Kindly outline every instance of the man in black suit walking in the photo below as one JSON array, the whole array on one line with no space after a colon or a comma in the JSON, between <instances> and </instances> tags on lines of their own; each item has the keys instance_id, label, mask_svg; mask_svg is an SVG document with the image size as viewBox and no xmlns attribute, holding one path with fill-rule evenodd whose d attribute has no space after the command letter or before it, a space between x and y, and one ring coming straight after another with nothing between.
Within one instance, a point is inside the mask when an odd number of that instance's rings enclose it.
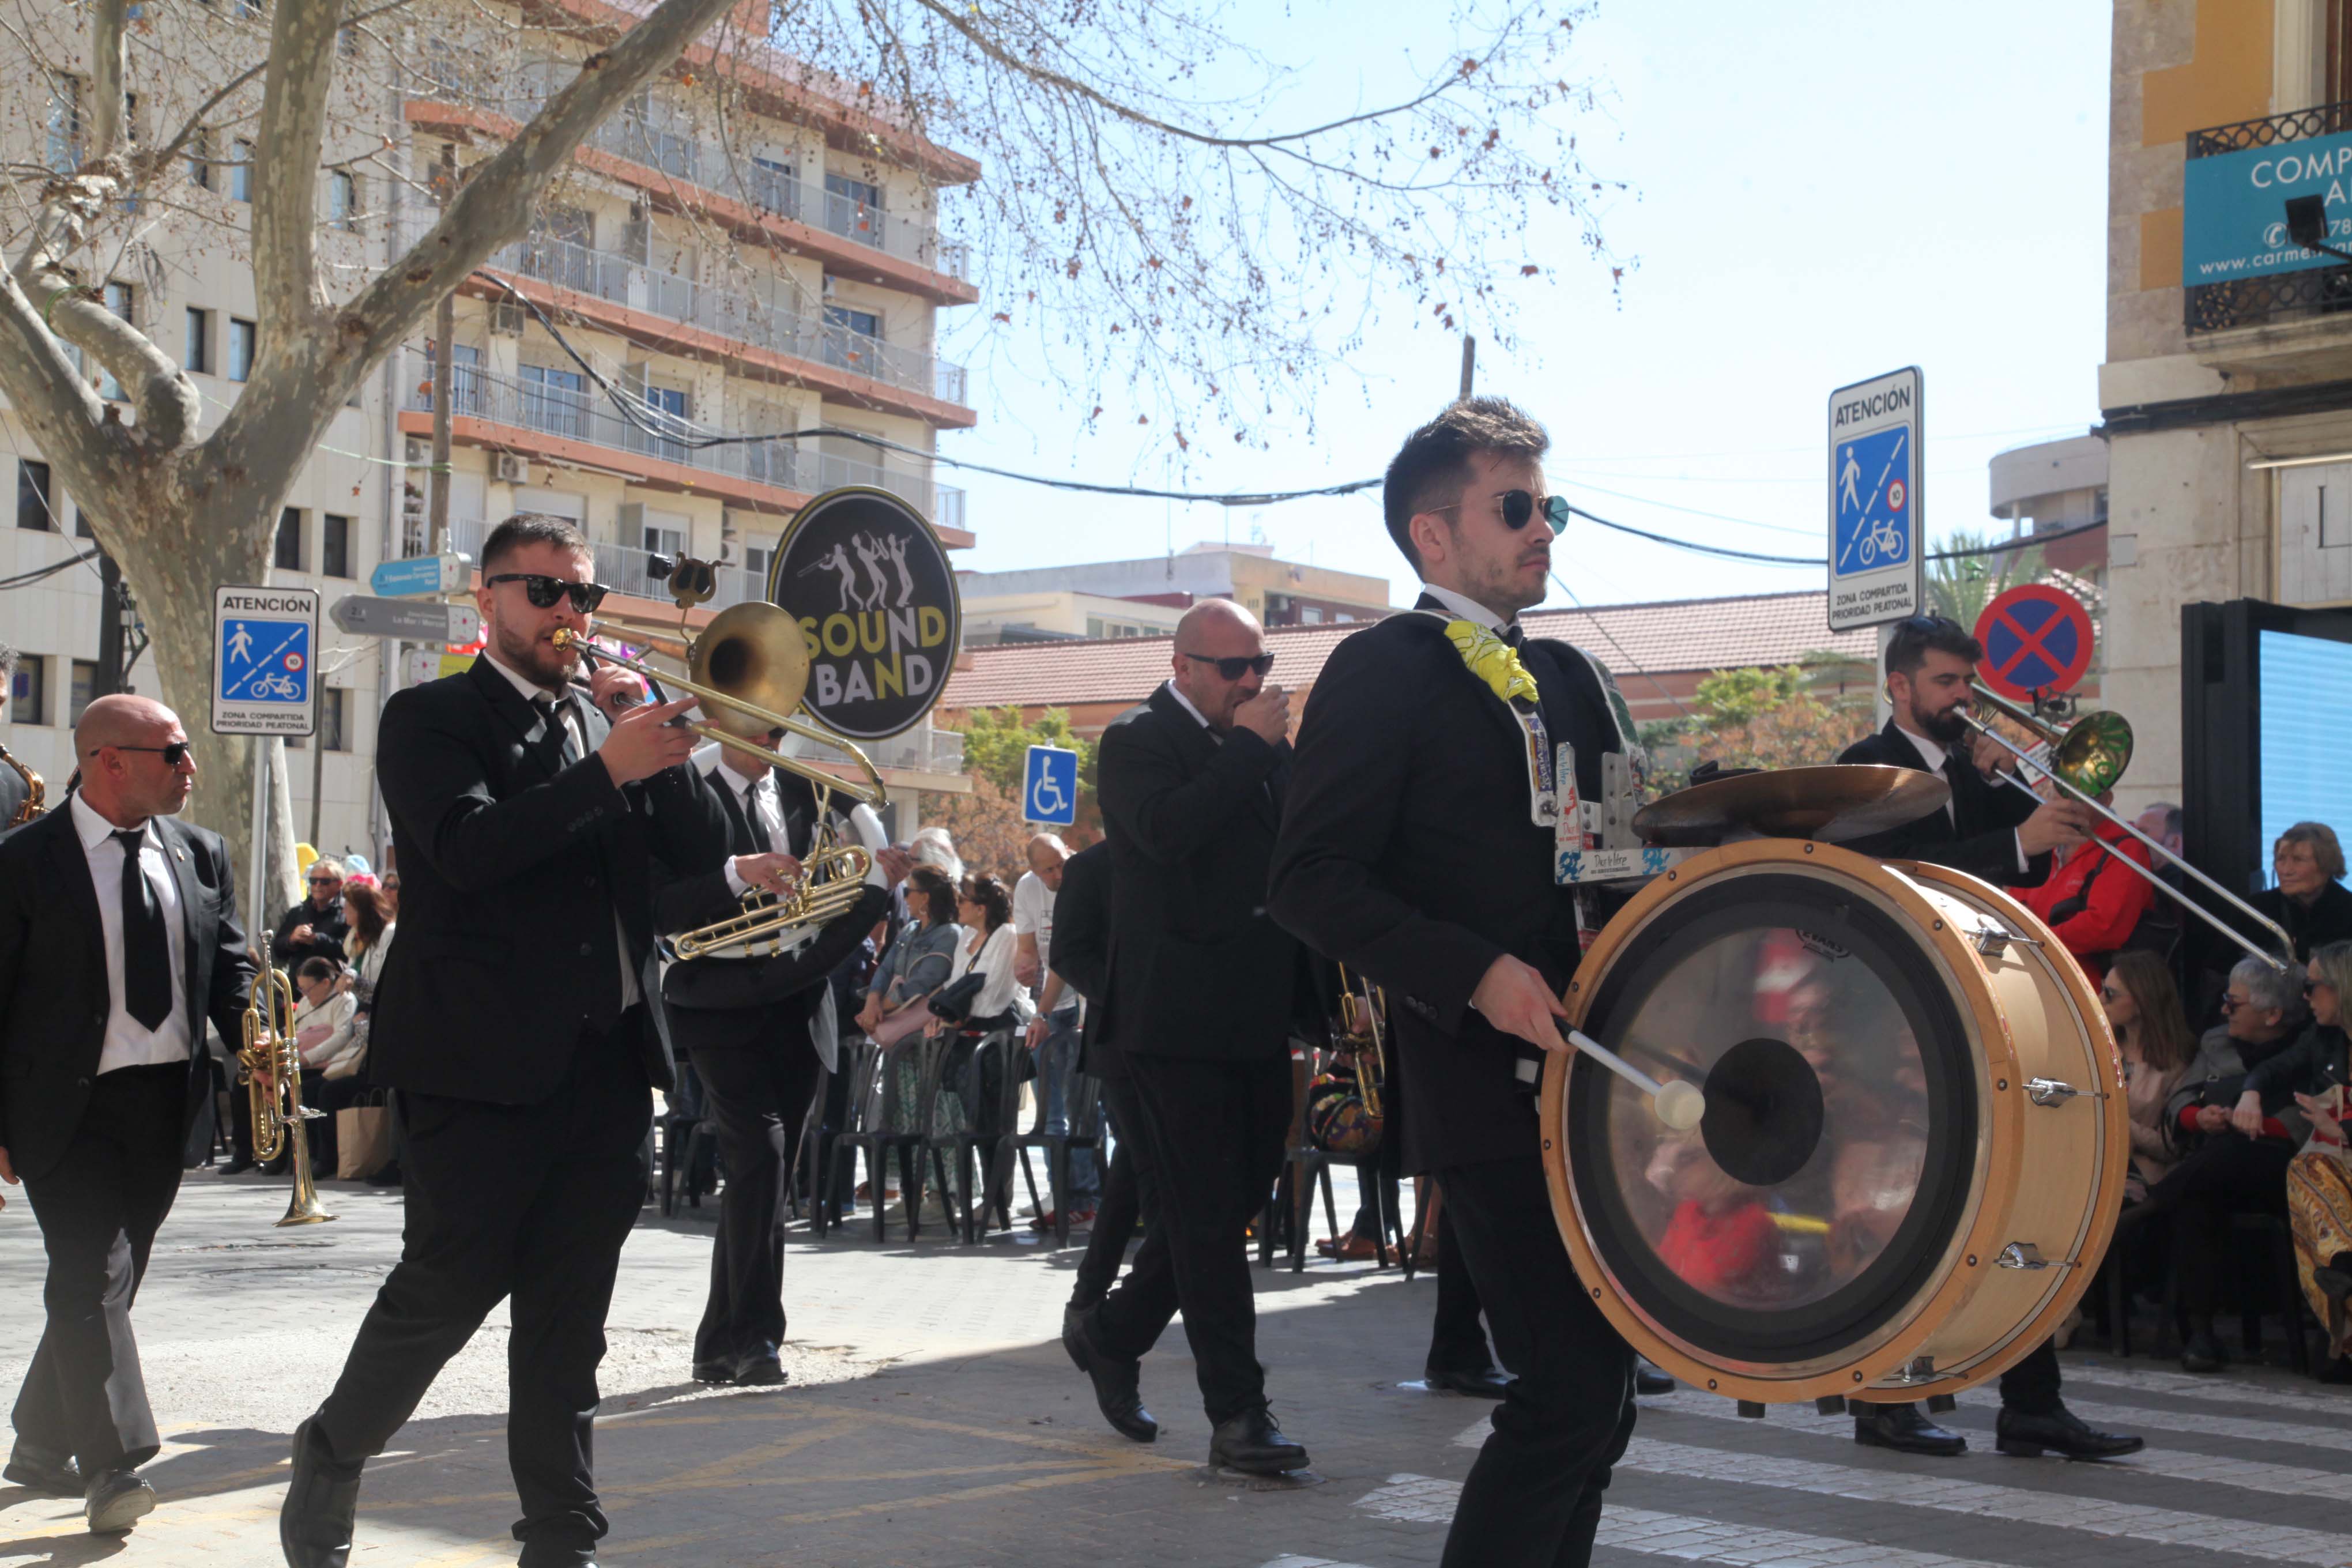
<instances>
[{"instance_id":1,"label":"man in black suit walking","mask_svg":"<svg viewBox=\"0 0 2352 1568\"><path fill-rule=\"evenodd\" d=\"M1571 742L1583 796L1598 798L1603 752L1631 749L1631 725L1601 666L1570 645L1523 638L1517 614L1545 598L1556 512L1540 467L1547 434L1507 401L1461 401L1409 437L1389 468L1382 494L1387 529L1426 586L1417 606L1346 638L1331 654L1308 701L1272 882L1273 914L1306 943L1385 986L1390 998L1408 1172L1433 1173L1502 1363L1514 1373L1463 1490L1443 1561L1447 1568L1558 1568L1588 1563L1610 1474L1633 1429L1633 1354L1578 1282L1553 1219L1541 1160L1534 1077L1540 1053L1568 1049L1555 1019L1581 947L1577 897L1553 881L1554 747Z\"/></svg>"},{"instance_id":2,"label":"man in black suit walking","mask_svg":"<svg viewBox=\"0 0 2352 1568\"><path fill-rule=\"evenodd\" d=\"M1885 681L1893 714L1885 728L1847 747L1839 763L1891 765L1934 773L1948 781L1952 793L1948 806L1895 828L1848 843L1853 851L1890 859L1913 859L1946 866L2002 886L2031 886L2047 878L2053 852L2080 844L2095 820L2089 809L2070 799L2042 801L2012 783L2014 757L1963 722L1981 646L1957 621L1916 616L1897 624L1887 647ZM2001 1376L2002 1408L1997 1423L1996 1446L2001 1452L2033 1457L2051 1450L2071 1458L2111 1458L2139 1450L2143 1438L2093 1429L2067 1410L2061 1396L2061 1373L2053 1346L2046 1342ZM1911 1453L1949 1458L1966 1451L1965 1437L1928 1422L1914 1404L1852 1401L1858 1443Z\"/></svg>"},{"instance_id":3,"label":"man in black suit walking","mask_svg":"<svg viewBox=\"0 0 2352 1568\"><path fill-rule=\"evenodd\" d=\"M1210 1463L1267 1475L1304 1468L1307 1456L1271 1417L1256 1353L1246 1234L1278 1171L1292 1114L1290 1053L1300 955L1295 940L1267 917L1265 888L1290 752L1286 694L1265 681L1273 661L1255 616L1227 600L1196 604L1178 625L1170 680L1106 729L1097 756L1099 795L1117 889L1102 1035L1118 1042L1138 1123L1157 1182L1167 1267L1138 1268L1076 1324L1065 1342L1094 1377L1133 1384L1133 1369L1181 1305L1212 1433Z\"/></svg>"},{"instance_id":4,"label":"man in black suit walking","mask_svg":"<svg viewBox=\"0 0 2352 1568\"><path fill-rule=\"evenodd\" d=\"M654 861L682 876L716 868L729 851L721 804L684 767L696 737L670 724L693 700L638 705L610 724L598 707L610 689L636 679L609 666L597 669L587 703L567 689L579 656L554 634L582 634L601 597L587 539L563 520L530 514L505 521L484 543L478 599L487 648L468 671L394 694L380 719L378 771L404 882L400 938L390 950L373 1007L370 1071L375 1082L397 1090L406 1206L403 1255L369 1310L334 1390L298 1431L280 1534L289 1568L342 1568L349 1557L361 1465L382 1450L492 1307L512 1295L509 1454L524 1513L515 1527L526 1568L589 1564L608 1525L594 1491L590 1443L604 1329L620 1250L644 1197L651 1089L671 1080L651 971Z\"/></svg>"},{"instance_id":5,"label":"man in black suit walking","mask_svg":"<svg viewBox=\"0 0 2352 1568\"><path fill-rule=\"evenodd\" d=\"M237 921L228 851L218 835L177 821L198 772L177 716L149 698L110 694L89 703L74 732L83 780L67 804L0 843L0 1179L26 1186L47 1252L46 1326L13 1412L16 1440L5 1477L38 1491L82 1496L92 1532L121 1533L154 1506L154 1493L135 1468L156 1454L161 1442L148 1402L129 1315L156 1232L177 1194L184 1146L211 1079L204 1033L206 1020L236 1041L256 970Z\"/></svg>"},{"instance_id":6,"label":"man in black suit walking","mask_svg":"<svg viewBox=\"0 0 2352 1568\"><path fill-rule=\"evenodd\" d=\"M784 1383L782 1275L790 1180L796 1145L821 1070L832 1068L837 1039L826 978L888 910L888 888L907 873L908 857L880 848L856 904L792 951L755 957L741 948L670 964L662 990L675 1043L688 1053L702 1085L727 1173L712 1259L709 1292L693 1347L693 1376L701 1383L755 1385ZM727 812L734 854L717 869L671 882L656 897L657 925L666 932L687 931L741 915L746 894L789 891L816 837L817 801L808 780L715 743L695 755L694 768Z\"/></svg>"}]
</instances>

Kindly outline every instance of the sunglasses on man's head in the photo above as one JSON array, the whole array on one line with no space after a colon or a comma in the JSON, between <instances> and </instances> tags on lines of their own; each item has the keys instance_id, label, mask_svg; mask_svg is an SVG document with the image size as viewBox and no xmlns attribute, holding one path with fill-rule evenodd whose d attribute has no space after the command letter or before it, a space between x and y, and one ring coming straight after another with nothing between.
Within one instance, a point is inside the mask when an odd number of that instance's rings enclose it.
<instances>
[{"instance_id":1,"label":"sunglasses on man's head","mask_svg":"<svg viewBox=\"0 0 2352 1568\"><path fill-rule=\"evenodd\" d=\"M165 766L175 769L190 754L191 745L188 742L177 742L160 746L115 745L111 749L121 751L155 753L162 758ZM86 755L94 757L108 747L92 748Z\"/></svg>"},{"instance_id":2,"label":"sunglasses on man's head","mask_svg":"<svg viewBox=\"0 0 2352 1568\"><path fill-rule=\"evenodd\" d=\"M1563 533L1571 515L1570 504L1561 496L1539 497L1528 489L1511 489L1500 493L1501 519L1507 528L1515 531L1525 528L1539 510L1551 533L1556 536ZM1446 506L1427 509L1434 513L1459 510L1465 502L1458 501Z\"/></svg>"},{"instance_id":3,"label":"sunglasses on man's head","mask_svg":"<svg viewBox=\"0 0 2352 1568\"><path fill-rule=\"evenodd\" d=\"M1266 653L1252 657L1217 658L1187 653L1184 657L1215 666L1221 677L1227 681L1237 681L1247 672L1254 671L1262 678L1270 671L1275 662L1275 654Z\"/></svg>"},{"instance_id":4,"label":"sunglasses on man's head","mask_svg":"<svg viewBox=\"0 0 2352 1568\"><path fill-rule=\"evenodd\" d=\"M507 573L491 575L485 580L488 585L517 581L525 584L527 601L534 607L543 609L553 607L561 598L568 595L574 610L583 615L593 613L611 590L601 584L568 581L543 574Z\"/></svg>"}]
</instances>

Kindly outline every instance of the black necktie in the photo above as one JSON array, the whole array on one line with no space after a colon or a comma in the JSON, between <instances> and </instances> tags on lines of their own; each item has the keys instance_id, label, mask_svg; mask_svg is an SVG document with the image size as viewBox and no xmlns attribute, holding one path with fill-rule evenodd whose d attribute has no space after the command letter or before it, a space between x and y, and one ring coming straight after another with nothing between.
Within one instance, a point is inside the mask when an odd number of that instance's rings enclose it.
<instances>
[{"instance_id":1,"label":"black necktie","mask_svg":"<svg viewBox=\"0 0 2352 1568\"><path fill-rule=\"evenodd\" d=\"M756 818L751 812L749 804L722 775L719 795L730 817L736 855L763 854L768 847L758 842Z\"/></svg>"},{"instance_id":2,"label":"black necktie","mask_svg":"<svg viewBox=\"0 0 2352 1568\"><path fill-rule=\"evenodd\" d=\"M169 945L160 902L144 873L141 851L146 837L145 827L113 833L124 854L120 891L122 913L124 1002L129 1015L151 1031L158 1027L173 1011Z\"/></svg>"},{"instance_id":3,"label":"black necktie","mask_svg":"<svg viewBox=\"0 0 2352 1568\"><path fill-rule=\"evenodd\" d=\"M1516 620L1502 628L1498 634L1502 641L1514 649L1520 647L1523 642L1524 631L1522 625Z\"/></svg>"},{"instance_id":4,"label":"black necktie","mask_svg":"<svg viewBox=\"0 0 2352 1568\"><path fill-rule=\"evenodd\" d=\"M568 766L580 761L582 754L572 726L565 719L565 709L557 700L541 697L530 700L530 705L540 716L547 732L541 736L543 742L551 736L560 741L562 759L564 765Z\"/></svg>"},{"instance_id":5,"label":"black necktie","mask_svg":"<svg viewBox=\"0 0 2352 1568\"><path fill-rule=\"evenodd\" d=\"M1972 760L1967 752L1956 749L1947 752L1942 772L1951 788L1952 795L1949 819L1958 832L1958 812L1964 787L1964 776L1971 783L1976 772Z\"/></svg>"}]
</instances>

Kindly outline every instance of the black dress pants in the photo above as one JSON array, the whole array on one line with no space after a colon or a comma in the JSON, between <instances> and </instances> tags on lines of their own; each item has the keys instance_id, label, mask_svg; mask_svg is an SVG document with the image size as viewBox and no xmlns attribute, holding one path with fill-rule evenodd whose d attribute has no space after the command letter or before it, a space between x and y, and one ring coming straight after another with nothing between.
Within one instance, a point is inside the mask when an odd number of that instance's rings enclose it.
<instances>
[{"instance_id":1,"label":"black dress pants","mask_svg":"<svg viewBox=\"0 0 2352 1568\"><path fill-rule=\"evenodd\" d=\"M1084 1310L1103 1300L1111 1290L1139 1220L1147 1226L1147 1247L1153 1205L1153 1183L1149 1163L1139 1146L1139 1117L1124 1077L1100 1079L1100 1100L1116 1141L1088 1243L1076 1269L1071 1305ZM1165 1246L1158 1250L1155 1267L1165 1272ZM1172 1308L1172 1291L1166 1296Z\"/></svg>"},{"instance_id":2,"label":"black dress pants","mask_svg":"<svg viewBox=\"0 0 2352 1568\"><path fill-rule=\"evenodd\" d=\"M188 1065L184 1061L118 1069L96 1077L82 1121L58 1166L25 1184L48 1260L43 1295L47 1321L11 1417L18 1439L77 1458L86 1475L142 1464L157 1453L161 1442L146 1394L130 1315L156 1232L173 1205L180 1180Z\"/></svg>"},{"instance_id":3,"label":"black dress pants","mask_svg":"<svg viewBox=\"0 0 2352 1568\"><path fill-rule=\"evenodd\" d=\"M1622 1457L1633 1429L1633 1353L1577 1280L1568 1252L1558 1238L1540 1159L1531 1154L1444 1170L1444 1229L1457 1237L1465 1263L1487 1316L1501 1363L1516 1375L1492 1417L1493 1428L1465 1483L1442 1561L1443 1568L1581 1568L1590 1559L1612 1465Z\"/></svg>"},{"instance_id":4,"label":"black dress pants","mask_svg":"<svg viewBox=\"0 0 2352 1568\"><path fill-rule=\"evenodd\" d=\"M651 1095L636 1031L650 1026L642 1009L630 1009L607 1036L583 1035L566 1080L543 1102L518 1107L404 1091L397 1096L405 1204L403 1253L362 1322L340 1378L318 1414L318 1427L334 1458L352 1462L377 1456L408 1418L446 1361L465 1345L494 1306L511 1295L508 1449L523 1514L513 1529L518 1540L559 1552L591 1546L609 1528L593 1489L592 1441L604 1325L621 1249L645 1196Z\"/></svg>"},{"instance_id":5,"label":"black dress pants","mask_svg":"<svg viewBox=\"0 0 2352 1568\"><path fill-rule=\"evenodd\" d=\"M1486 1371L1495 1364L1481 1321L1482 1306L1477 1289L1471 1277L1455 1231L1449 1220L1438 1225L1435 1310L1432 1339L1424 1365L1430 1370L1453 1373Z\"/></svg>"},{"instance_id":6,"label":"black dress pants","mask_svg":"<svg viewBox=\"0 0 2352 1568\"><path fill-rule=\"evenodd\" d=\"M809 1039L802 1010L779 1009L774 1030L762 1030L759 1046L693 1049L690 1057L703 1084L707 1113L716 1126L719 1152L727 1172L712 1258L709 1290L692 1353L697 1363L729 1360L783 1342L786 1321L782 1301L782 1275L793 1161L822 1066Z\"/></svg>"},{"instance_id":7,"label":"black dress pants","mask_svg":"<svg viewBox=\"0 0 2352 1568\"><path fill-rule=\"evenodd\" d=\"M1256 1357L1247 1228L1263 1208L1282 1160L1292 1113L1292 1068L1286 1051L1262 1059L1241 1061L1129 1055L1126 1059L1129 1089L1152 1172L1157 1212L1133 1270L1095 1313L1097 1342L1108 1354L1136 1360L1148 1352L1175 1309L1181 1306L1208 1419L1219 1425L1264 1402L1264 1374Z\"/></svg>"},{"instance_id":8,"label":"black dress pants","mask_svg":"<svg viewBox=\"0 0 2352 1568\"><path fill-rule=\"evenodd\" d=\"M2170 1215L2173 1257L2181 1308L2194 1319L2212 1314L2221 1303L2223 1282L2235 1268L2231 1216L2237 1213L2286 1214L2286 1173L2294 1156L2294 1147L2280 1139L2249 1139L2231 1131L2211 1135L2149 1189L2147 1205Z\"/></svg>"}]
</instances>

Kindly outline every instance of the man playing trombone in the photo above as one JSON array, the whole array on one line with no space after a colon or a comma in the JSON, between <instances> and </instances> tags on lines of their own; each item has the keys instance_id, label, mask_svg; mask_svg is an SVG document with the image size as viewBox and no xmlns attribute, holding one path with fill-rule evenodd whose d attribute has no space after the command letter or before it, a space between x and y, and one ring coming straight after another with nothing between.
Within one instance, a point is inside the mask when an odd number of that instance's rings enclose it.
<instances>
[{"instance_id":1,"label":"man playing trombone","mask_svg":"<svg viewBox=\"0 0 2352 1568\"><path fill-rule=\"evenodd\" d=\"M811 781L735 747L713 743L694 753L693 767L728 818L734 855L717 869L672 881L656 895L656 920L665 931L742 922L766 910L777 929L667 966L662 987L672 1033L701 1080L727 1175L713 1255L709 1297L693 1348L692 1375L705 1384L772 1384L786 1381L780 1352L786 1327L782 1294L787 1205L796 1145L820 1075L834 1068L838 1037L826 977L888 910L888 889L907 874L910 858L882 845L877 823L857 807L867 868L859 876L845 851L818 854L824 815ZM779 900L820 876L830 879L834 893L814 892L823 910L797 927L783 927ZM772 748L783 739L780 729L766 739Z\"/></svg>"}]
</instances>

